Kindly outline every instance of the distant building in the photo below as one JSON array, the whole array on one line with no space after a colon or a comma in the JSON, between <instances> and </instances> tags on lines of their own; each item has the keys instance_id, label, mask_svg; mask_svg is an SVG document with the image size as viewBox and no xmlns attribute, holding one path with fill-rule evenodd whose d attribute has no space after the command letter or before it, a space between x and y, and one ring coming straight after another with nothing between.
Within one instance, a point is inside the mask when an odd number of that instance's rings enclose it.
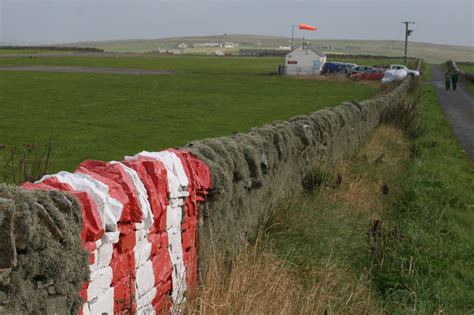
<instances>
[{"instance_id":1,"label":"distant building","mask_svg":"<svg viewBox=\"0 0 474 315\"><path fill-rule=\"evenodd\" d=\"M239 44L230 42L226 42L225 44L224 42L224 48L233 48L239 46Z\"/></svg>"},{"instance_id":2,"label":"distant building","mask_svg":"<svg viewBox=\"0 0 474 315\"><path fill-rule=\"evenodd\" d=\"M158 51L159 53L169 55L180 55L182 54L180 50L176 49L165 49L159 48Z\"/></svg>"},{"instance_id":3,"label":"distant building","mask_svg":"<svg viewBox=\"0 0 474 315\"><path fill-rule=\"evenodd\" d=\"M284 50L291 50L291 46L283 46L281 45L280 44L279 49Z\"/></svg>"},{"instance_id":4,"label":"distant building","mask_svg":"<svg viewBox=\"0 0 474 315\"><path fill-rule=\"evenodd\" d=\"M215 42L205 42L203 43L194 43L193 46L195 48L212 48L217 47L222 48L223 44Z\"/></svg>"},{"instance_id":5,"label":"distant building","mask_svg":"<svg viewBox=\"0 0 474 315\"><path fill-rule=\"evenodd\" d=\"M326 56L315 49L308 45L304 45L297 48L285 56L285 65L279 69L279 74L292 75L319 75L321 72L323 64L326 62Z\"/></svg>"},{"instance_id":6,"label":"distant building","mask_svg":"<svg viewBox=\"0 0 474 315\"><path fill-rule=\"evenodd\" d=\"M284 56L288 53L287 52L286 50L274 49L240 49L238 53L242 56Z\"/></svg>"},{"instance_id":7,"label":"distant building","mask_svg":"<svg viewBox=\"0 0 474 315\"><path fill-rule=\"evenodd\" d=\"M184 49L188 48L188 44L183 42L183 43L178 44L177 47L179 49Z\"/></svg>"}]
</instances>

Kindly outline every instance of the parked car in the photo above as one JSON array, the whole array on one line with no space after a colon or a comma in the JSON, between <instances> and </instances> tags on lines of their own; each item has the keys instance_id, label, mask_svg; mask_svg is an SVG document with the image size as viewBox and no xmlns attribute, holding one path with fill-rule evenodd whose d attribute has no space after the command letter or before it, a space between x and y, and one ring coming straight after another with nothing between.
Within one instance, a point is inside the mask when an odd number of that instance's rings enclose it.
<instances>
[{"instance_id":1,"label":"parked car","mask_svg":"<svg viewBox=\"0 0 474 315\"><path fill-rule=\"evenodd\" d=\"M358 73L350 75L350 78L356 80L380 80L384 77L385 69L374 69L364 72Z\"/></svg>"},{"instance_id":2,"label":"parked car","mask_svg":"<svg viewBox=\"0 0 474 315\"><path fill-rule=\"evenodd\" d=\"M350 74L352 68L357 67L357 64L351 63L343 63L343 67L342 72L347 75Z\"/></svg>"},{"instance_id":3,"label":"parked car","mask_svg":"<svg viewBox=\"0 0 474 315\"><path fill-rule=\"evenodd\" d=\"M387 70L384 75L384 76L381 81L382 84L386 84L394 82L403 80L408 76L408 72L405 70Z\"/></svg>"},{"instance_id":4,"label":"parked car","mask_svg":"<svg viewBox=\"0 0 474 315\"><path fill-rule=\"evenodd\" d=\"M371 70L372 70L376 69L370 66L358 66L351 68L349 75L349 76L355 74L365 72Z\"/></svg>"},{"instance_id":5,"label":"parked car","mask_svg":"<svg viewBox=\"0 0 474 315\"><path fill-rule=\"evenodd\" d=\"M323 66L321 72L321 74L338 73L342 71L342 63L338 62L325 62Z\"/></svg>"},{"instance_id":6,"label":"parked car","mask_svg":"<svg viewBox=\"0 0 474 315\"><path fill-rule=\"evenodd\" d=\"M394 64L390 65L390 70L406 70L408 75L412 75L418 77L420 75L419 71L415 70L408 69L406 66L402 65L401 65Z\"/></svg>"}]
</instances>

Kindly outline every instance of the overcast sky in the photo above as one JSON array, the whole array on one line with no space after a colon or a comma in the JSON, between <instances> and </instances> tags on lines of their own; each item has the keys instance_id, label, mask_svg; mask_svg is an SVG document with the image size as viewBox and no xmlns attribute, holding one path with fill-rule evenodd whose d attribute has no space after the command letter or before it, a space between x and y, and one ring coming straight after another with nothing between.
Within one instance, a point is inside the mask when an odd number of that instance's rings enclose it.
<instances>
[{"instance_id":1,"label":"overcast sky","mask_svg":"<svg viewBox=\"0 0 474 315\"><path fill-rule=\"evenodd\" d=\"M176 36L228 34L253 34L291 36L291 24L304 23L315 25L319 28L319 32L305 32L306 38L323 39L403 39L403 29L402 20L415 21L413 37L413 41L474 46L474 6L474 0L326 0L299 1L295 0L222 0L218 1L200 0L177 0L173 1L147 0L0 0L0 43L18 44L71 42L101 40L158 38Z\"/></svg>"}]
</instances>

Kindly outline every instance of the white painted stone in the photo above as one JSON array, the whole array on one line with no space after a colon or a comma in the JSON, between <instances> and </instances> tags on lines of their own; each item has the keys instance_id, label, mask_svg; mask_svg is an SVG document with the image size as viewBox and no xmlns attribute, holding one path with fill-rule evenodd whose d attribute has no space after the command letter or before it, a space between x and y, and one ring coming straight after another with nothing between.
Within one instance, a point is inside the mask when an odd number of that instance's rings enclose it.
<instances>
[{"instance_id":1,"label":"white painted stone","mask_svg":"<svg viewBox=\"0 0 474 315\"><path fill-rule=\"evenodd\" d=\"M140 309L137 309L137 314L140 315L155 315L156 313L152 305L149 305Z\"/></svg>"},{"instance_id":2,"label":"white painted stone","mask_svg":"<svg viewBox=\"0 0 474 315\"><path fill-rule=\"evenodd\" d=\"M141 297L153 289L155 280L154 275L153 269L151 261L147 261L144 265L136 269L136 287L137 297L139 298Z\"/></svg>"},{"instance_id":3,"label":"white painted stone","mask_svg":"<svg viewBox=\"0 0 474 315\"><path fill-rule=\"evenodd\" d=\"M135 268L138 268L142 266L149 260L151 252L152 246L150 242L146 239L141 240L137 242L134 249L135 259Z\"/></svg>"},{"instance_id":4,"label":"white painted stone","mask_svg":"<svg viewBox=\"0 0 474 315\"><path fill-rule=\"evenodd\" d=\"M109 266L112 257L113 251L113 244L111 243L103 243L97 250L96 260L97 264L97 269L101 269Z\"/></svg>"},{"instance_id":5,"label":"white painted stone","mask_svg":"<svg viewBox=\"0 0 474 315\"><path fill-rule=\"evenodd\" d=\"M138 226L138 224L136 224L136 228L135 233L137 242L141 241L147 238L148 234L148 230L147 230L143 228L137 228Z\"/></svg>"},{"instance_id":6,"label":"white painted stone","mask_svg":"<svg viewBox=\"0 0 474 315\"><path fill-rule=\"evenodd\" d=\"M181 198L174 198L169 200L170 202L170 206L173 208L177 208L182 206L183 204L184 206L184 200Z\"/></svg>"},{"instance_id":7,"label":"white painted stone","mask_svg":"<svg viewBox=\"0 0 474 315\"><path fill-rule=\"evenodd\" d=\"M138 309L137 312L138 315L155 315L156 313L152 305L145 307L141 309Z\"/></svg>"},{"instance_id":8,"label":"white painted stone","mask_svg":"<svg viewBox=\"0 0 474 315\"><path fill-rule=\"evenodd\" d=\"M89 305L87 302L83 304L82 309L82 314L85 315L91 315L89 307Z\"/></svg>"},{"instance_id":9,"label":"white painted stone","mask_svg":"<svg viewBox=\"0 0 474 315\"><path fill-rule=\"evenodd\" d=\"M173 268L172 279L173 290L172 294L173 302L178 304L182 302L184 298L184 293L186 289L186 280L185 282L186 273L184 265L181 232L182 208L172 208L168 205L167 210L167 230L169 243L169 247L168 247Z\"/></svg>"},{"instance_id":10,"label":"white painted stone","mask_svg":"<svg viewBox=\"0 0 474 315\"><path fill-rule=\"evenodd\" d=\"M135 223L135 229L137 230L141 230L145 229L145 224L142 222L139 222Z\"/></svg>"},{"instance_id":11,"label":"white painted stone","mask_svg":"<svg viewBox=\"0 0 474 315\"><path fill-rule=\"evenodd\" d=\"M136 300L137 305L137 309L140 309L144 308L148 306L152 306L152 302L155 297L157 292L156 288L152 288L152 290L151 290Z\"/></svg>"},{"instance_id":12,"label":"white painted stone","mask_svg":"<svg viewBox=\"0 0 474 315\"><path fill-rule=\"evenodd\" d=\"M88 175L80 173L60 172L54 175L45 175L39 182L52 177L56 177L61 182L70 185L75 191L88 193L97 206L100 217L107 231L117 231L117 223L120 218L123 209L123 205L117 200L109 195L109 190L107 185L95 179Z\"/></svg>"},{"instance_id":13,"label":"white painted stone","mask_svg":"<svg viewBox=\"0 0 474 315\"><path fill-rule=\"evenodd\" d=\"M119 241L120 232L105 232L101 239L96 241L96 248L93 253L94 257L94 263L89 266L91 273L95 272L99 269L105 268L110 265L111 260L113 253L113 245Z\"/></svg>"},{"instance_id":14,"label":"white painted stone","mask_svg":"<svg viewBox=\"0 0 474 315\"><path fill-rule=\"evenodd\" d=\"M97 298L89 302L90 314L93 315L101 315L105 313L109 315L113 315L114 309L114 288L109 288L104 294Z\"/></svg>"},{"instance_id":15,"label":"white painted stone","mask_svg":"<svg viewBox=\"0 0 474 315\"><path fill-rule=\"evenodd\" d=\"M104 243L114 244L118 243L120 236L120 232L118 231L116 232L106 232L103 237L102 239Z\"/></svg>"},{"instance_id":16,"label":"white painted stone","mask_svg":"<svg viewBox=\"0 0 474 315\"><path fill-rule=\"evenodd\" d=\"M90 301L104 294L110 287L112 280L112 267L104 267L106 268L99 269L95 271L90 273L90 280L87 291L87 297L89 301Z\"/></svg>"}]
</instances>

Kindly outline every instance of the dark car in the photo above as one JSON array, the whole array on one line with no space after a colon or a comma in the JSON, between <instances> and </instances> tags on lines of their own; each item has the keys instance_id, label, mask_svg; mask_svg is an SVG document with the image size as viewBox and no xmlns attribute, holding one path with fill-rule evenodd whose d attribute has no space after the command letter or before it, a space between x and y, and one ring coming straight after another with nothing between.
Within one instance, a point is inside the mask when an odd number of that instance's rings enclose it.
<instances>
[{"instance_id":1,"label":"dark car","mask_svg":"<svg viewBox=\"0 0 474 315\"><path fill-rule=\"evenodd\" d=\"M343 71L343 64L339 62L325 62L323 66L321 72L321 74L327 74L334 73L338 73Z\"/></svg>"},{"instance_id":2,"label":"dark car","mask_svg":"<svg viewBox=\"0 0 474 315\"><path fill-rule=\"evenodd\" d=\"M351 63L342 63L342 72L347 75L349 75L351 71L352 68L357 66L357 64Z\"/></svg>"}]
</instances>

